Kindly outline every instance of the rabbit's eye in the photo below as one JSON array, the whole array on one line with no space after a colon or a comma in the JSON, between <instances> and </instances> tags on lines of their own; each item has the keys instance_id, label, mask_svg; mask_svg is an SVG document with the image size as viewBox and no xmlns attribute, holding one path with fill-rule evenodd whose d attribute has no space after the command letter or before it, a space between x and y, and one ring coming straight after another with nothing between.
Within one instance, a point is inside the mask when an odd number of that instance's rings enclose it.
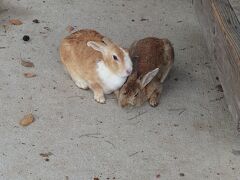
<instances>
[{"instance_id":1,"label":"rabbit's eye","mask_svg":"<svg viewBox=\"0 0 240 180\"><path fill-rule=\"evenodd\" d=\"M118 59L116 55L113 55L113 59L116 61L118 61Z\"/></svg>"},{"instance_id":2,"label":"rabbit's eye","mask_svg":"<svg viewBox=\"0 0 240 180\"><path fill-rule=\"evenodd\" d=\"M138 96L138 92L133 96L136 97Z\"/></svg>"},{"instance_id":3,"label":"rabbit's eye","mask_svg":"<svg viewBox=\"0 0 240 180\"><path fill-rule=\"evenodd\" d=\"M127 91L125 91L124 90L123 95L126 95L127 93Z\"/></svg>"}]
</instances>

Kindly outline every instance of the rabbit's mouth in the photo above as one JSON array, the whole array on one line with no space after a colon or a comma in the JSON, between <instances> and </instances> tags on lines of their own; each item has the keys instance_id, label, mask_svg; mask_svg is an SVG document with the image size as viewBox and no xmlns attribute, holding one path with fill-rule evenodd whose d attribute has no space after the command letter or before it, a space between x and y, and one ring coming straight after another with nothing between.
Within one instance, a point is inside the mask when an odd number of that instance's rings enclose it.
<instances>
[{"instance_id":1,"label":"rabbit's mouth","mask_svg":"<svg viewBox=\"0 0 240 180\"><path fill-rule=\"evenodd\" d=\"M121 77L123 78L127 78L130 74L131 76L132 70L132 68L128 68L130 69L124 70L125 71L121 73Z\"/></svg>"},{"instance_id":2,"label":"rabbit's mouth","mask_svg":"<svg viewBox=\"0 0 240 180\"><path fill-rule=\"evenodd\" d=\"M123 102L119 101L119 105L123 108L126 108L130 106L132 104L128 104L130 103L126 101L125 102L121 101Z\"/></svg>"},{"instance_id":3,"label":"rabbit's mouth","mask_svg":"<svg viewBox=\"0 0 240 180\"><path fill-rule=\"evenodd\" d=\"M136 103L131 102L127 102L121 103L122 102L119 103L122 108L127 108L136 106Z\"/></svg>"},{"instance_id":4,"label":"rabbit's mouth","mask_svg":"<svg viewBox=\"0 0 240 180\"><path fill-rule=\"evenodd\" d=\"M119 103L122 108L125 108L130 105L127 103Z\"/></svg>"}]
</instances>

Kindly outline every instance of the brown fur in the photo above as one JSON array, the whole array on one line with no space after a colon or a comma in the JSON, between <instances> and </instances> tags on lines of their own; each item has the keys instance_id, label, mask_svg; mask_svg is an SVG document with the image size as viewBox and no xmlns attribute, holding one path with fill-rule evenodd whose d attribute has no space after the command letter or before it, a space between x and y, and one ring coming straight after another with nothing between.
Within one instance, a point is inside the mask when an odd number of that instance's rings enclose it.
<instances>
[{"instance_id":1,"label":"brown fur","mask_svg":"<svg viewBox=\"0 0 240 180\"><path fill-rule=\"evenodd\" d=\"M127 81L120 90L120 91L116 93L119 103L123 107L130 105L140 105L144 103L144 102L148 100L151 106L157 106L159 102L159 97L161 93L162 89L162 85L172 66L174 61L174 51L172 46L169 40L165 39L161 39L150 37L138 41L132 44L129 50L130 56L133 62L133 73L129 77ZM141 87L141 81L144 76L149 72L155 69L155 68L159 68L159 72L145 87Z\"/></svg>"}]
</instances>

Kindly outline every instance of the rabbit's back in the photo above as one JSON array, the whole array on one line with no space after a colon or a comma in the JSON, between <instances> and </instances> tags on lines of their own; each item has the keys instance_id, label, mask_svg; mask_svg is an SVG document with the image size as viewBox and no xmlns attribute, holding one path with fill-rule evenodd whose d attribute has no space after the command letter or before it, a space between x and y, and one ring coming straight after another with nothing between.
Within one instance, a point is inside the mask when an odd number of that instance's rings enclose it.
<instances>
[{"instance_id":1,"label":"rabbit's back","mask_svg":"<svg viewBox=\"0 0 240 180\"><path fill-rule=\"evenodd\" d=\"M169 65L170 61L173 59L171 54L173 53L173 49L170 42L166 39L160 39L152 37L150 37L138 41L133 44L130 48L130 55L131 57L136 70L139 75L143 75L152 70L156 68L161 68Z\"/></svg>"},{"instance_id":2,"label":"rabbit's back","mask_svg":"<svg viewBox=\"0 0 240 180\"><path fill-rule=\"evenodd\" d=\"M93 30L83 29L85 30L80 30L71 34L63 39L63 40L60 47L60 51L62 62L67 66L72 66L70 67L78 70L76 71L81 71L81 74L86 72L84 71L91 69L95 69L95 62L97 58L98 57L102 58L102 54L97 51L93 50L93 49L88 47L87 44L88 41L93 41L97 42L102 41L103 35L94 30Z\"/></svg>"},{"instance_id":3,"label":"rabbit's back","mask_svg":"<svg viewBox=\"0 0 240 180\"><path fill-rule=\"evenodd\" d=\"M80 42L83 41L81 42L94 41L102 41L103 37L103 35L102 35L96 31L94 30L86 29L82 29L84 30L80 30L75 32L68 36L64 38L65 41L70 42L76 42L76 41Z\"/></svg>"}]
</instances>

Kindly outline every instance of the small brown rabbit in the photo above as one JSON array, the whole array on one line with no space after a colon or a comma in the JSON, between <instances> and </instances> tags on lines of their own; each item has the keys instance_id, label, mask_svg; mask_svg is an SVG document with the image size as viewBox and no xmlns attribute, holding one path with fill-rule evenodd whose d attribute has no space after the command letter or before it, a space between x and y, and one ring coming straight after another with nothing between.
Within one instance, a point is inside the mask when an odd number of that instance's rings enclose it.
<instances>
[{"instance_id":1,"label":"small brown rabbit","mask_svg":"<svg viewBox=\"0 0 240 180\"><path fill-rule=\"evenodd\" d=\"M133 72L128 78L127 82L123 85L121 89L115 92L119 104L123 107L129 105L138 106L142 104L148 100L150 105L153 107L157 106L159 103L159 97L161 93L162 89L162 84L166 78L173 64L174 60L174 51L172 45L168 39L160 39L152 37L149 37L138 41L132 44L129 51L130 56L133 62Z\"/></svg>"},{"instance_id":2,"label":"small brown rabbit","mask_svg":"<svg viewBox=\"0 0 240 180\"><path fill-rule=\"evenodd\" d=\"M80 88L85 89L89 88L93 91L95 100L100 103L104 103L105 99L104 94L109 94L118 89L123 85L127 78L132 72L132 62L127 51L117 45L110 40L94 30L89 30L80 30L64 38L60 46L60 55L62 63L64 64L75 84Z\"/></svg>"}]
</instances>

